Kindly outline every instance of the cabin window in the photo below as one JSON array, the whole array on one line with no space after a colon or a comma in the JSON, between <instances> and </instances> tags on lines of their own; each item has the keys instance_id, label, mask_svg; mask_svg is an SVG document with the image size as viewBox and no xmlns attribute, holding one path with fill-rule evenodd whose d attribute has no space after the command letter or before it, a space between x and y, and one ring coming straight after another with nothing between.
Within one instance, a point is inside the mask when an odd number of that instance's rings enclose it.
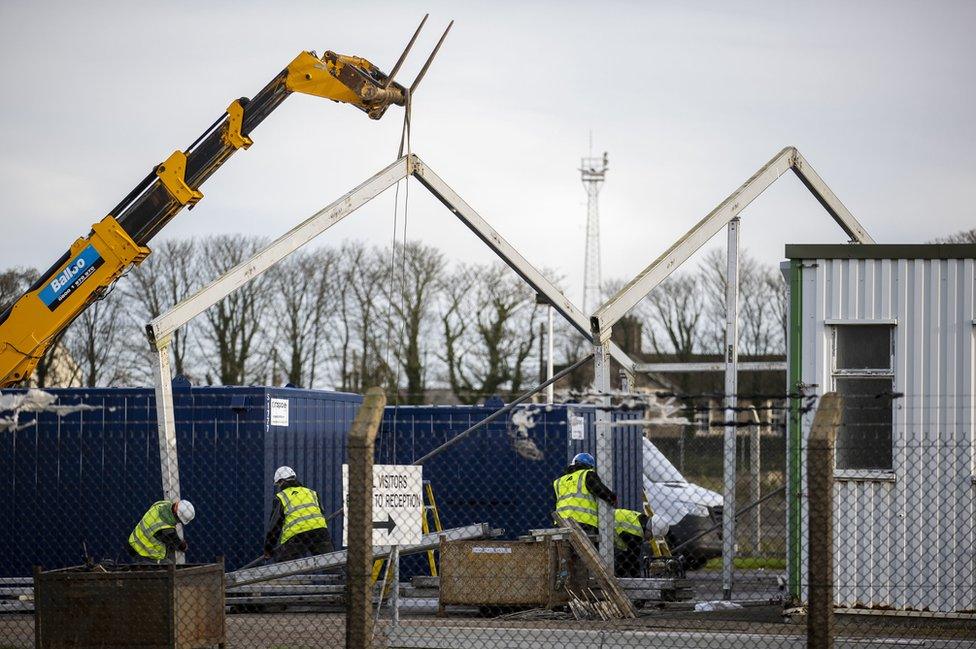
<instances>
[{"instance_id":1,"label":"cabin window","mask_svg":"<svg viewBox=\"0 0 976 649\"><path fill-rule=\"evenodd\" d=\"M836 470L841 471L891 471L893 467L892 453L893 433L892 399L894 391L893 326L873 324L833 325L833 388L844 399L841 426L836 439Z\"/></svg>"}]
</instances>

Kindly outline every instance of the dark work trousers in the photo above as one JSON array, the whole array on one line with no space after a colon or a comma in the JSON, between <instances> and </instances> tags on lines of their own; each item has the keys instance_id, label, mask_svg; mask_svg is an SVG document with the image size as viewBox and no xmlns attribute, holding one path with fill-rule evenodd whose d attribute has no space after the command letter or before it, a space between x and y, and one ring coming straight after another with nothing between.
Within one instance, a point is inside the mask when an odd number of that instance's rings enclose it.
<instances>
[{"instance_id":1,"label":"dark work trousers","mask_svg":"<svg viewBox=\"0 0 976 649\"><path fill-rule=\"evenodd\" d=\"M581 529L588 537L596 549L600 548L599 547L599 531L597 527L586 524L579 523Z\"/></svg>"},{"instance_id":2,"label":"dark work trousers","mask_svg":"<svg viewBox=\"0 0 976 649\"><path fill-rule=\"evenodd\" d=\"M281 562L321 554L333 552L333 547L329 533L326 528L320 528L297 534L274 550L274 562Z\"/></svg>"},{"instance_id":3,"label":"dark work trousers","mask_svg":"<svg viewBox=\"0 0 976 649\"><path fill-rule=\"evenodd\" d=\"M627 549L616 548L614 554L615 576L619 578L637 578L641 577L641 543L642 539L628 535L623 536L628 541L632 538L638 539L636 542L627 542Z\"/></svg>"}]
</instances>

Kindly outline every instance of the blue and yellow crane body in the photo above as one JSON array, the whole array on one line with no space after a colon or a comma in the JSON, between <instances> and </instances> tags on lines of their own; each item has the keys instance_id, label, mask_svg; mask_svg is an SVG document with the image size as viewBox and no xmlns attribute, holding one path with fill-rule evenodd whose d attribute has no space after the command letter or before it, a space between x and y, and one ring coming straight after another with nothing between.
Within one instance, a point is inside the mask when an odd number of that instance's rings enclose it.
<instances>
[{"instance_id":1,"label":"blue and yellow crane body","mask_svg":"<svg viewBox=\"0 0 976 649\"><path fill-rule=\"evenodd\" d=\"M252 99L235 99L218 119L185 150L177 150L150 171L146 177L85 236L80 238L19 298L0 315L0 387L9 387L26 381L55 338L90 304L105 296L115 281L151 253L146 244L185 207L191 209L203 196L199 188L234 153L251 145L250 133L294 91L356 106L373 119L379 119L391 104L403 106L421 79L447 33L446 31L409 90L392 80L420 31L423 21L389 76L365 59L328 52L320 57L313 52L302 52Z\"/></svg>"}]
</instances>

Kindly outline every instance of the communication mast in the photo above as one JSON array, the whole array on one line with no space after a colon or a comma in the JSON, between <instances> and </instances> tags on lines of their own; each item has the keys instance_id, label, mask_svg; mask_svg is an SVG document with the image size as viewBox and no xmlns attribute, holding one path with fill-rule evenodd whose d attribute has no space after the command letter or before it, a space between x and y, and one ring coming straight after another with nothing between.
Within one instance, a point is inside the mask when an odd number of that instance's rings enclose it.
<instances>
[{"instance_id":1,"label":"communication mast","mask_svg":"<svg viewBox=\"0 0 976 649\"><path fill-rule=\"evenodd\" d=\"M581 161L581 178L588 197L583 299L583 312L587 315L591 314L601 305L601 266L599 236L599 219L598 196L608 168L608 156L605 151L601 157L584 157Z\"/></svg>"}]
</instances>

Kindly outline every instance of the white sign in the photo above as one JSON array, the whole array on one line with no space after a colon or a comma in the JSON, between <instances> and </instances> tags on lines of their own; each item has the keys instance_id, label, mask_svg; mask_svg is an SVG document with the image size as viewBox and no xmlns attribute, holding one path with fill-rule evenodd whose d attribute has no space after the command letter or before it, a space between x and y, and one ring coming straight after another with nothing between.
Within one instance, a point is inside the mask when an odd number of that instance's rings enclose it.
<instances>
[{"instance_id":1,"label":"white sign","mask_svg":"<svg viewBox=\"0 0 976 649\"><path fill-rule=\"evenodd\" d=\"M271 398L269 408L269 421L271 426L282 426L287 427L289 424L289 403L288 399Z\"/></svg>"},{"instance_id":2,"label":"white sign","mask_svg":"<svg viewBox=\"0 0 976 649\"><path fill-rule=\"evenodd\" d=\"M372 541L373 546L420 544L422 538L423 497L422 492L422 467L411 465L379 465L373 464ZM348 522L348 465L343 464L343 503L345 519ZM343 546L348 544L345 524L343 530Z\"/></svg>"},{"instance_id":3,"label":"white sign","mask_svg":"<svg viewBox=\"0 0 976 649\"><path fill-rule=\"evenodd\" d=\"M512 554L512 549L509 547L487 546L474 546L471 550L473 554Z\"/></svg>"},{"instance_id":4,"label":"white sign","mask_svg":"<svg viewBox=\"0 0 976 649\"><path fill-rule=\"evenodd\" d=\"M571 415L570 418L570 437L574 440L583 440L584 438L585 425L583 416Z\"/></svg>"}]
</instances>

